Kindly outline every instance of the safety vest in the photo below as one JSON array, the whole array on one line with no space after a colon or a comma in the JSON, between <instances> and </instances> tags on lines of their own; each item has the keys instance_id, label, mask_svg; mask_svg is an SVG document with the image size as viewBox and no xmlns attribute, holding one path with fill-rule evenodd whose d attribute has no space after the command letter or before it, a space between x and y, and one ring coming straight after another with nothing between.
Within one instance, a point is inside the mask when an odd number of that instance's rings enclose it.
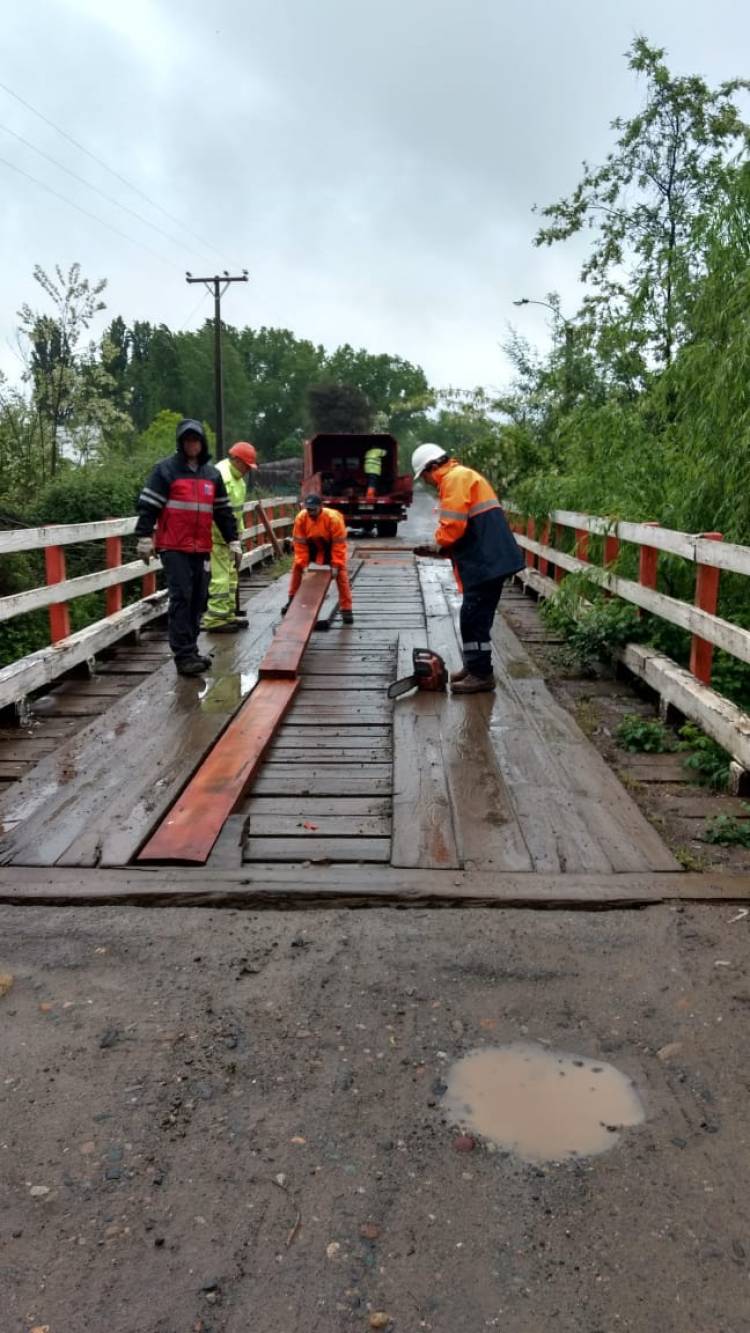
<instances>
[{"instance_id":1,"label":"safety vest","mask_svg":"<svg viewBox=\"0 0 750 1333\"><path fill-rule=\"evenodd\" d=\"M439 523L435 533L435 541L438 546L448 548L462 586L467 589L496 578L509 576L524 567L524 557L515 539L493 488L481 474L451 459L432 473L437 482L440 501Z\"/></svg>"},{"instance_id":2,"label":"safety vest","mask_svg":"<svg viewBox=\"0 0 750 1333\"><path fill-rule=\"evenodd\" d=\"M246 478L235 471L230 458L224 458L217 465L217 469L224 481L229 501L237 523L239 532L245 527L244 521L243 506L247 498Z\"/></svg>"},{"instance_id":3,"label":"safety vest","mask_svg":"<svg viewBox=\"0 0 750 1333\"><path fill-rule=\"evenodd\" d=\"M366 451L364 458L364 472L367 474L380 476L382 473L384 460L386 456L386 450L379 447L372 447Z\"/></svg>"}]
</instances>

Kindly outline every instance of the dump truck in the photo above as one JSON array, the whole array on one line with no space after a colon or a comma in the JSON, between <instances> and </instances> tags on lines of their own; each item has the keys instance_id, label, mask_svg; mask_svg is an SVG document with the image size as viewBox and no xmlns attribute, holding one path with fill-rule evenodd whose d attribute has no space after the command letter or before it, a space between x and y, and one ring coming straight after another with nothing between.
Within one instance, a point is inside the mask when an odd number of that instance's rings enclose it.
<instances>
[{"instance_id":1,"label":"dump truck","mask_svg":"<svg viewBox=\"0 0 750 1333\"><path fill-rule=\"evenodd\" d=\"M413 496L413 482L410 474L398 475L398 442L391 434L317 433L304 443L301 497L313 493L320 495L325 506L338 510L344 517L348 526L372 534L375 530L380 537L396 536L398 523L406 518ZM382 471L375 485L369 485L364 468L366 452L374 448L383 450Z\"/></svg>"}]
</instances>

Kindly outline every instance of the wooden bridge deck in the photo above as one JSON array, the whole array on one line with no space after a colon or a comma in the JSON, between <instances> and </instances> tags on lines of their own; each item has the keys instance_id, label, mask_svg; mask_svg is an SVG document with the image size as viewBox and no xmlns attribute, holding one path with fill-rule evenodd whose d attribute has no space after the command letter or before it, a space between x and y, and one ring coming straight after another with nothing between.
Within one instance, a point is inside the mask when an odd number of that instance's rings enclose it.
<instances>
[{"instance_id":1,"label":"wooden bridge deck","mask_svg":"<svg viewBox=\"0 0 750 1333\"><path fill-rule=\"evenodd\" d=\"M498 692L470 699L421 694L390 703L385 693L390 680L410 670L412 647L429 643L455 667L460 660L457 631L458 600L447 565L418 563L405 547L364 543L355 591L356 623L315 635L303 660L301 686L248 796L231 815L203 870L135 866L134 859L251 689L278 620L286 589L278 584L253 589L249 631L217 642L213 673L203 683L177 678L158 630L133 650L121 646L91 681L67 682L36 706L54 729L39 728L32 766L0 796L0 896L8 900L76 898L211 899L293 896L319 902L329 897L403 901L561 901L646 901L679 894L687 876L570 715L555 702L533 662L502 615L495 622ZM523 594L510 589L507 603Z\"/></svg>"}]
</instances>

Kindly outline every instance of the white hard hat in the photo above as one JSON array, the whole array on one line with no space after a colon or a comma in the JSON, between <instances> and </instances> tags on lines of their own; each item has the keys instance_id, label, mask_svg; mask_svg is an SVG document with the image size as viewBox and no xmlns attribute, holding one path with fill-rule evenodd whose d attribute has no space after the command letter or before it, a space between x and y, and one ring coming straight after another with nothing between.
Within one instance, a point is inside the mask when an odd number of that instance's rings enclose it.
<instances>
[{"instance_id":1,"label":"white hard hat","mask_svg":"<svg viewBox=\"0 0 750 1333\"><path fill-rule=\"evenodd\" d=\"M418 479L427 466L447 456L444 448L433 443L425 443L418 446L412 453L411 464L415 479Z\"/></svg>"}]
</instances>

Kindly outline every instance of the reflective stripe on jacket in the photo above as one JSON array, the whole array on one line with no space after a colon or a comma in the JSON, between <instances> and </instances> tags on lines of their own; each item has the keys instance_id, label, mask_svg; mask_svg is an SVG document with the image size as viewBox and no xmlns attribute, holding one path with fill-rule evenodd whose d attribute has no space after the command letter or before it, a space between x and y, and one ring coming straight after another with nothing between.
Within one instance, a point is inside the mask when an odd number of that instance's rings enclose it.
<instances>
[{"instance_id":1,"label":"reflective stripe on jacket","mask_svg":"<svg viewBox=\"0 0 750 1333\"><path fill-rule=\"evenodd\" d=\"M448 548L462 586L468 589L491 579L508 576L522 568L524 557L512 534L499 501L488 481L480 473L453 460L434 470L440 502L439 521L434 540L439 547Z\"/></svg>"},{"instance_id":2,"label":"reflective stripe on jacket","mask_svg":"<svg viewBox=\"0 0 750 1333\"><path fill-rule=\"evenodd\" d=\"M138 500L138 518L135 531L137 536L149 536L153 531L156 550L170 550L208 554L212 548L212 522L214 522L226 543L237 539L237 527L223 479L217 468L207 462L201 463L196 470L190 469L182 453L178 452L156 465L143 488Z\"/></svg>"},{"instance_id":3,"label":"reflective stripe on jacket","mask_svg":"<svg viewBox=\"0 0 750 1333\"><path fill-rule=\"evenodd\" d=\"M314 520L307 510L302 510L296 517L293 530L294 562L300 565L307 566L310 562L322 564L330 563L334 567L344 567L347 561L346 525L342 515L337 511L324 507Z\"/></svg>"},{"instance_id":4,"label":"reflective stripe on jacket","mask_svg":"<svg viewBox=\"0 0 750 1333\"><path fill-rule=\"evenodd\" d=\"M363 471L367 474L380 476L382 474L383 464L386 454L386 450L378 447L374 447L367 450L364 456Z\"/></svg>"}]
</instances>

